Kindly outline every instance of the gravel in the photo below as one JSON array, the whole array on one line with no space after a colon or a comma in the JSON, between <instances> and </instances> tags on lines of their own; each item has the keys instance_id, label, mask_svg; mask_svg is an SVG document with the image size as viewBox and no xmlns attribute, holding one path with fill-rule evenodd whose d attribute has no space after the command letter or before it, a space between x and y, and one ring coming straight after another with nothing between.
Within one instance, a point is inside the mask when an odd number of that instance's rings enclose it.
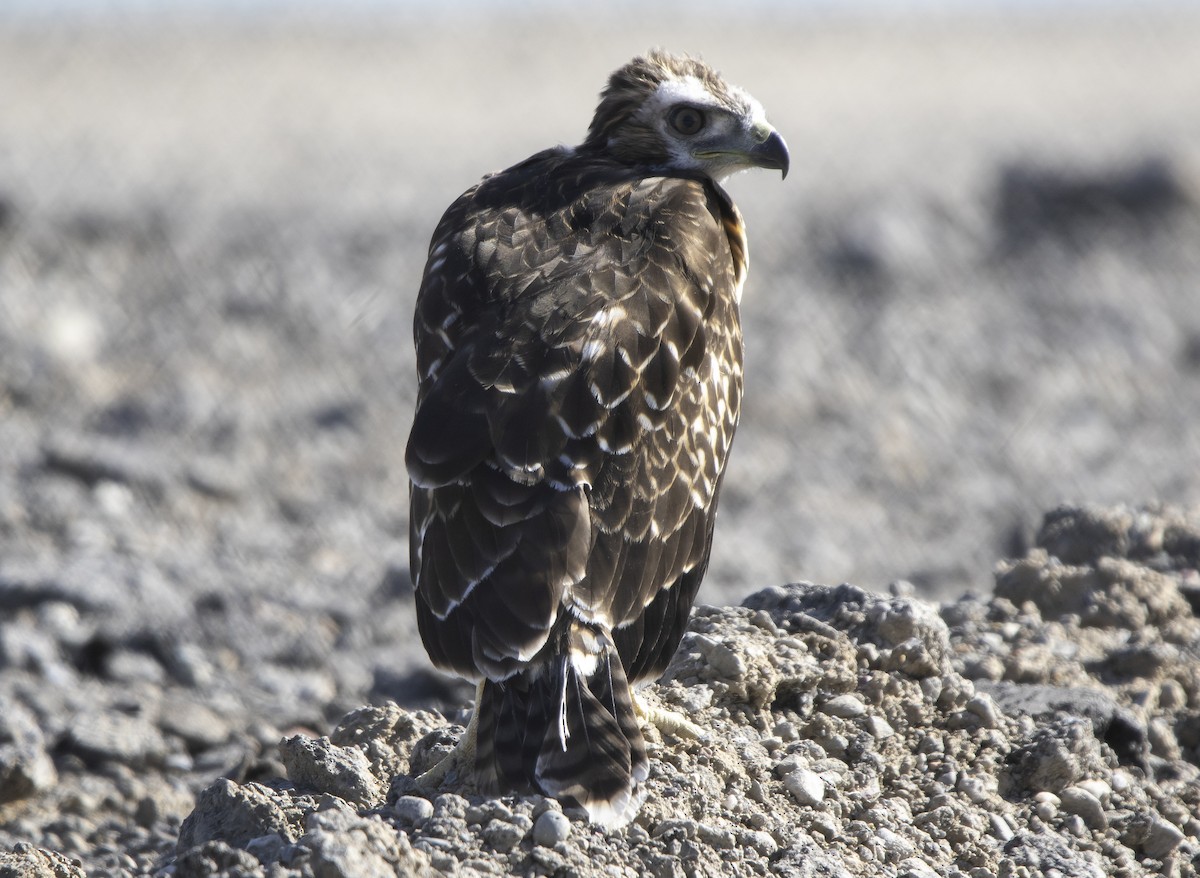
<instances>
[{"instance_id":1,"label":"gravel","mask_svg":"<svg viewBox=\"0 0 1200 878\"><path fill-rule=\"evenodd\" d=\"M288 775L263 782L217 781L201 794L175 849L156 865L183 874L204 874L200 864L236 862L245 875L406 874L761 875L928 875L1107 875L1194 874L1200 847L1200 764L1192 709L1144 696L1167 678L1179 685L1185 705L1200 701L1200 676L1191 650L1200 639L1200 621L1189 612L1126 628L1113 616L1101 627L1063 608L1055 590L1015 606L1007 596L967 597L938 606L920 600L803 583L761 590L739 607L698 607L679 653L660 683L645 690L649 702L687 711L710 733L704 742L648 733L652 763L646 801L632 826L607 834L539 795L484 795L461 780L425 790L412 776L463 730L432 714L386 705L356 709L328 738L293 736L280 742ZM1071 599L1104 606L1156 584L1155 600L1169 606L1196 559L1120 563L1121 578L1107 575L1112 557L1098 555L1067 567L1040 547L998 569L998 582L1019 566L1030 575L1081 577L1092 585ZM1126 648L1134 635L1145 645L1165 645L1149 679L1139 667L1118 678L1106 658ZM981 651L996 657L1004 669L1019 668L1022 680L985 681L991 692L977 691L969 673ZM1167 511L1144 513L1160 525L1200 534L1197 518ZM895 650L902 643L907 654L924 656L909 672L893 670ZM1081 523L1123 512L1079 509ZM1147 748L1128 747L1128 735L1143 735ZM1045 648L1015 662L1024 644ZM255 863L237 859L238 851L253 852ZM898 629L895 619L921 620Z\"/></svg>"}]
</instances>

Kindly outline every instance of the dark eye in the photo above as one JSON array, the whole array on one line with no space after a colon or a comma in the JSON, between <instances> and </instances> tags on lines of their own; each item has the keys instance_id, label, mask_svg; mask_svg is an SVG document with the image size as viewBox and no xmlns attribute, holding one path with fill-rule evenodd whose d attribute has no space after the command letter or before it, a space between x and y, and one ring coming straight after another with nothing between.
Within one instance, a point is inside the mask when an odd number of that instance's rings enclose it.
<instances>
[{"instance_id":1,"label":"dark eye","mask_svg":"<svg viewBox=\"0 0 1200 878\"><path fill-rule=\"evenodd\" d=\"M704 128L706 121L704 113L695 107L687 106L683 106L673 109L669 117L669 122L674 129L681 134L688 136L696 134Z\"/></svg>"}]
</instances>

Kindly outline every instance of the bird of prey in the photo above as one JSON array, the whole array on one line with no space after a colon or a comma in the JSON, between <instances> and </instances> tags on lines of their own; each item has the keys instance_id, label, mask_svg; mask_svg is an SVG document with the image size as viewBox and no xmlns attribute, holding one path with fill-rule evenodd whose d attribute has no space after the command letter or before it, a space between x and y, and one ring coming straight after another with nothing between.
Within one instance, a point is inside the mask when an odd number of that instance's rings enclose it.
<instances>
[{"instance_id":1,"label":"bird of prey","mask_svg":"<svg viewBox=\"0 0 1200 878\"><path fill-rule=\"evenodd\" d=\"M612 73L582 144L549 149L482 180L448 207L433 235L413 321L420 389L405 459L411 481L410 556L420 634L434 665L479 684L473 717L455 758L486 788L531 788L587 810L590 821L614 828L630 821L641 805L649 763L630 685L661 676L679 643L709 558L720 485L738 418L743 380L739 302L747 270L747 243L741 215L719 183L737 171L755 167L788 171L789 153L758 102L697 59L653 51Z\"/></svg>"}]
</instances>

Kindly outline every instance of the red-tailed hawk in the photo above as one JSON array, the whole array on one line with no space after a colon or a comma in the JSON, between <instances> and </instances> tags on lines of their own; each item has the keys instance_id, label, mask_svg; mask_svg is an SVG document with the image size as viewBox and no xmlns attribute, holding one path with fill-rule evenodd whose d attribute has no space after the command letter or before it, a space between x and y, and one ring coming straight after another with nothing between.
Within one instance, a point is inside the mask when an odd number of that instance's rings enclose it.
<instances>
[{"instance_id":1,"label":"red-tailed hawk","mask_svg":"<svg viewBox=\"0 0 1200 878\"><path fill-rule=\"evenodd\" d=\"M742 388L742 344L738 305L748 263L742 217L718 182L736 171L755 167L788 170L788 151L757 101L699 61L655 51L613 73L582 145L549 149L478 183L450 206L433 235L414 319L420 395L405 458L411 480L411 565L421 637L435 665L480 684L464 748L480 781L487 787L529 787L584 807L594 822L620 826L636 813L649 767L629 685L659 677L677 648L708 561L720 483L738 418Z\"/></svg>"}]
</instances>

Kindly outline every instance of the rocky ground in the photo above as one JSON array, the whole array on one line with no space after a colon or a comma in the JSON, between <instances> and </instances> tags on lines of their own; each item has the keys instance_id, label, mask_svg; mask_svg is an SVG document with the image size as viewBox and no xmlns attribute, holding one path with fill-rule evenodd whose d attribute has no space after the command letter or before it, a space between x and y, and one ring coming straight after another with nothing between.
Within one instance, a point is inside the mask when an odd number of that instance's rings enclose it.
<instances>
[{"instance_id":1,"label":"rocky ground","mask_svg":"<svg viewBox=\"0 0 1200 878\"><path fill-rule=\"evenodd\" d=\"M485 797L454 777L429 790L412 778L443 754L462 730L441 714L387 703L353 710L325 738L312 730L235 729L217 713L168 698L92 713L56 727L63 708L48 693L46 674L67 674L84 683L71 658L79 647L62 634L41 644L60 664L15 673L2 713L0 771L7 802L0 813L0 875L155 875L200 876L579 875L969 876L1196 876L1200 864L1200 511L1061 508L1047 515L1033 550L998 566L994 592L937 605L916 598L906 582L879 596L850 586L788 585L760 590L738 607L699 607L675 661L647 700L686 713L707 730L707 740L683 741L650 732L652 766L646 802L630 827L605 833L541 796ZM27 616L69 615L63 604L48 601ZM5 644L32 624L3 626Z\"/></svg>"},{"instance_id":2,"label":"rocky ground","mask_svg":"<svg viewBox=\"0 0 1200 878\"><path fill-rule=\"evenodd\" d=\"M118 18L86 26L0 21L0 774L0 874L244 874L350 876L441 870L579 874L1192 874L1197 847L1197 527L1200 412L1200 114L1199 18L1182 13L908 21L742 16L727 21L712 11L686 16L564 15L479 21L461 15L279 22ZM465 788L419 789L410 778L454 740L470 690L430 672L417 640L406 566L406 478L400 462L414 388L409 319L427 240L442 207L480 174L581 133L606 72L651 44L699 51L761 99L794 151L788 181L741 176L730 184L750 227L753 268L745 302L748 389L703 600L703 607L669 675L649 696L698 715L712 736L700 744L656 737L651 792L638 823L607 837L539 799L485 800ZM863 586L768 588L799 578Z\"/></svg>"}]
</instances>

